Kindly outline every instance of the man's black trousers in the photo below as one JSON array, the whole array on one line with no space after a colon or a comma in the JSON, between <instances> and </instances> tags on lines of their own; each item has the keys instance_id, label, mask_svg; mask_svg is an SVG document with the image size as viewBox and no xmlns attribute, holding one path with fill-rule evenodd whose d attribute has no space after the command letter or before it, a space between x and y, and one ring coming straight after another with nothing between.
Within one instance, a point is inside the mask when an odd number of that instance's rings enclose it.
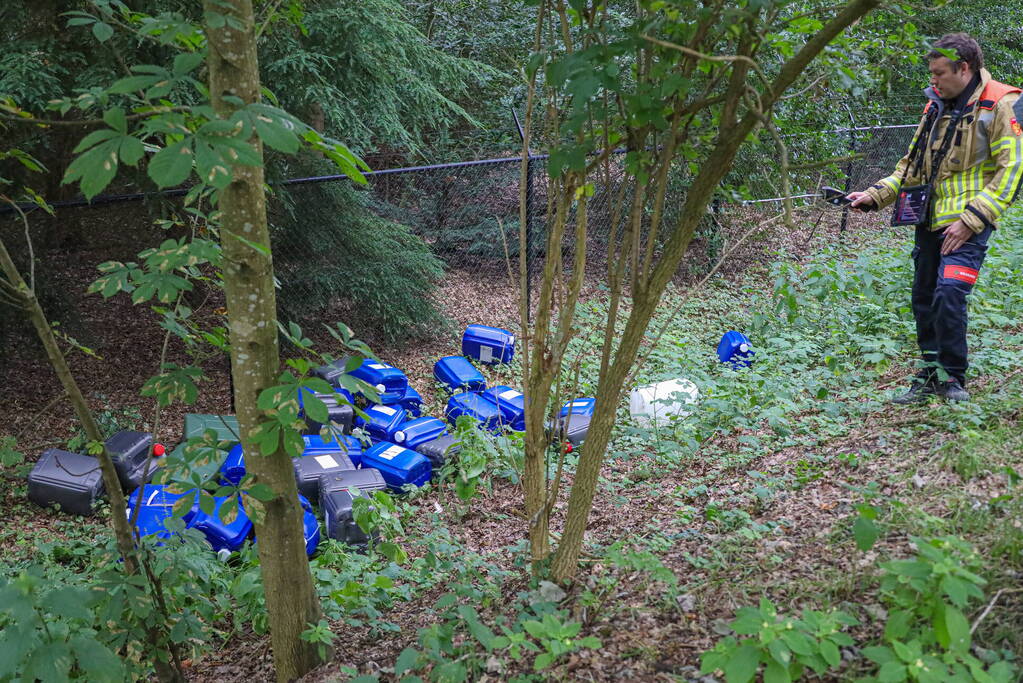
<instances>
[{"instance_id":1,"label":"man's black trousers","mask_svg":"<svg viewBox=\"0 0 1023 683\"><path fill-rule=\"evenodd\" d=\"M944 368L948 375L965 385L965 374L968 366L966 334L967 330L967 297L976 281L987 251L987 243L993 228L987 228L981 233L975 234L955 252L946 256L940 255L945 230L930 231L929 226L917 226L913 256L915 268L912 292L912 308L916 322L918 343L923 357L925 371L934 376L937 367Z\"/></svg>"}]
</instances>

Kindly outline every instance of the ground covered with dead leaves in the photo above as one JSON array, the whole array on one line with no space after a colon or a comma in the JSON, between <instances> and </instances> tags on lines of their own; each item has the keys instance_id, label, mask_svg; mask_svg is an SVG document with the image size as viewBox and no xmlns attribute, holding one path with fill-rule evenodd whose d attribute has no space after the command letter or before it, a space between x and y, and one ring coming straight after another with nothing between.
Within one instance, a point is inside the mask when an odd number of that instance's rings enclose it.
<instances>
[{"instance_id":1,"label":"ground covered with dead leaves","mask_svg":"<svg viewBox=\"0 0 1023 683\"><path fill-rule=\"evenodd\" d=\"M399 501L400 541L409 558L400 566L329 544L312 563L334 636L332 661L306 677L308 681L394 679L413 674L428 680L522 680L669 681L701 679L700 655L732 635L736 610L769 599L783 619L806 610L844 610L858 622L843 629L851 637L822 679L850 679L879 671L866 653L883 642L894 604L882 588L886 561L914 557L914 539L961 538L978 550L978 556L955 560L984 578L983 595L962 606L973 636L967 651L986 665L1023 656L1023 569L1020 488L1023 329L1015 316L1023 251L1001 234L972 305L973 403L955 407L939 401L898 409L884 403L912 371L913 342L908 311L907 235L860 219L839 241L837 214L812 214L798 231L775 227L755 235L702 291L669 316L693 277L682 278L653 325L667 328L639 381L685 376L701 386L700 408L693 417L658 432L636 428L624 405L589 524L586 549L576 581L564 588L531 579L514 449L499 449L471 501L460 500L448 481ZM102 532L103 517L90 522L31 506L25 499L25 473L41 449L65 444L77 429L54 378L29 338L7 355L2 385L2 434L16 436L28 464L3 470L1 551L5 558L29 556L66 566L86 567L89 538ZM48 253L46 265L66 277L68 302L86 323L81 341L97 355L70 351L74 371L107 422L153 429L153 405L138 395L141 383L155 371L162 341L155 315L130 303L81 294L105 255ZM193 681L272 680L268 637L254 624L225 616L214 639L198 647L187 668ZM441 294L458 329L473 321L515 327L518 310L511 286L451 272ZM459 351L453 335L404 348L374 347L382 358L405 370L436 415L442 406L429 378L433 360ZM597 269L573 352L581 360L580 394L593 390L597 350L588 339L603 317ZM753 367L733 372L714 361L713 346L726 329L748 330L759 353ZM188 412L231 412L226 361L210 360L199 400ZM172 445L178 438L184 406L162 411L158 439ZM572 479L570 471L554 509L554 533L560 528ZM551 651L551 640L563 641L566 650L536 670L536 655ZM516 385L516 367L490 371L488 380ZM215 323L220 304L214 297L196 309ZM241 574L252 569L251 554L223 569ZM533 631L521 627L526 620L544 624Z\"/></svg>"}]
</instances>

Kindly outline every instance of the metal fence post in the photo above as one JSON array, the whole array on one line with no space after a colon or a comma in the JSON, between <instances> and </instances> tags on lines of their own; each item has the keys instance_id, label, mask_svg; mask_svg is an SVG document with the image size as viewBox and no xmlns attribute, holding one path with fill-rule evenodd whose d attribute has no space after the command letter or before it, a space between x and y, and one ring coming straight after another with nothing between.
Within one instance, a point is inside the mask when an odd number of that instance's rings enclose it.
<instances>
[{"instance_id":1,"label":"metal fence post","mask_svg":"<svg viewBox=\"0 0 1023 683\"><path fill-rule=\"evenodd\" d=\"M852 190L853 159L851 157L855 154L856 144L856 125L854 113L847 103L845 104L849 117L849 132L848 155L850 158L846 165L844 189L845 194L848 195ZM850 209L848 205L843 206L840 228L840 241L843 240L847 228Z\"/></svg>"}]
</instances>

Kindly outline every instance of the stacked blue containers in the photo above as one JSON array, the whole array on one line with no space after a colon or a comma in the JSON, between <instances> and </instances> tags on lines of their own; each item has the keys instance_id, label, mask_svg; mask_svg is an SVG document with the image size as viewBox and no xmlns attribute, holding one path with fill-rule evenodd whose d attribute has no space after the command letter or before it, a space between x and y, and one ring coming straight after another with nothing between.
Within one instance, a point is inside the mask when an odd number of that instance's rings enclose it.
<instances>
[{"instance_id":1,"label":"stacked blue containers","mask_svg":"<svg viewBox=\"0 0 1023 683\"><path fill-rule=\"evenodd\" d=\"M415 450L418 446L447 434L447 424L438 418L432 417L421 417L401 424L398 430L394 432L394 442L407 448Z\"/></svg>"},{"instance_id":2,"label":"stacked blue containers","mask_svg":"<svg viewBox=\"0 0 1023 683\"><path fill-rule=\"evenodd\" d=\"M525 431L524 416L524 394L510 387L502 385L488 389L483 393L491 398L498 406L504 417L504 421L513 431Z\"/></svg>"},{"instance_id":3,"label":"stacked blue containers","mask_svg":"<svg viewBox=\"0 0 1023 683\"><path fill-rule=\"evenodd\" d=\"M717 351L720 362L729 364L734 368L750 366L754 355L750 341L744 334L736 331L728 331L723 336L718 346Z\"/></svg>"},{"instance_id":4,"label":"stacked blue containers","mask_svg":"<svg viewBox=\"0 0 1023 683\"><path fill-rule=\"evenodd\" d=\"M220 519L220 508L228 501L228 497L214 497L215 507L211 514L204 513L199 507L197 495L196 501L182 517L185 526L202 532L214 550L232 552L238 550L253 530L253 525L241 505L234 501L230 504L238 506L237 515L229 525ZM147 485L138 519L138 526L140 535L156 534L162 538L170 537L164 525L165 520L171 516L174 504L182 498L193 494L194 490L179 494L170 493L162 485ZM132 498L128 510L130 517L136 500Z\"/></svg>"},{"instance_id":5,"label":"stacked blue containers","mask_svg":"<svg viewBox=\"0 0 1023 683\"><path fill-rule=\"evenodd\" d=\"M430 480L431 474L431 467L430 462L425 456L412 450L390 443L378 443L367 450L363 458L363 468L374 468L380 471L389 488L399 491L406 485L421 486Z\"/></svg>"},{"instance_id":6,"label":"stacked blue containers","mask_svg":"<svg viewBox=\"0 0 1023 683\"><path fill-rule=\"evenodd\" d=\"M465 358L461 356L448 356L436 361L434 368L434 377L452 391L460 390L477 391L482 391L486 389L486 381L482 374Z\"/></svg>"},{"instance_id":7,"label":"stacked blue containers","mask_svg":"<svg viewBox=\"0 0 1023 683\"><path fill-rule=\"evenodd\" d=\"M452 396L448 401L445 413L449 422L454 425L458 417L467 415L479 421L483 427L491 431L499 431L504 423L504 415L496 402L489 395L475 392L464 392Z\"/></svg>"},{"instance_id":8,"label":"stacked blue containers","mask_svg":"<svg viewBox=\"0 0 1023 683\"><path fill-rule=\"evenodd\" d=\"M391 441L394 433L406 417L404 410L400 406L376 405L370 405L364 410L366 418L359 416L355 419L357 425L366 429L372 438L379 441Z\"/></svg>"},{"instance_id":9,"label":"stacked blue containers","mask_svg":"<svg viewBox=\"0 0 1023 683\"><path fill-rule=\"evenodd\" d=\"M561 410L560 417L564 417L568 415L592 416L595 408L595 398L588 397L576 399L564 405Z\"/></svg>"},{"instance_id":10,"label":"stacked blue containers","mask_svg":"<svg viewBox=\"0 0 1023 683\"><path fill-rule=\"evenodd\" d=\"M480 325L469 325L463 334L462 341L462 354L488 364L509 363L513 360L515 342L513 334L504 329Z\"/></svg>"}]
</instances>

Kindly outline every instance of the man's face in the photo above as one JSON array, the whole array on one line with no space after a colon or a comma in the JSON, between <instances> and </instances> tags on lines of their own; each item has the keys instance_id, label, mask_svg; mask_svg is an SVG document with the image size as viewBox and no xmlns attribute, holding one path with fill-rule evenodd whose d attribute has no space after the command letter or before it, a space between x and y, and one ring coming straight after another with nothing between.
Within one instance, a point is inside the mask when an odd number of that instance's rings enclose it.
<instances>
[{"instance_id":1,"label":"man's face","mask_svg":"<svg viewBox=\"0 0 1023 683\"><path fill-rule=\"evenodd\" d=\"M941 98L950 99L959 96L973 77L973 73L968 63L962 62L955 64L947 56L929 60L930 83ZM958 66L958 71L953 70L953 66Z\"/></svg>"}]
</instances>

